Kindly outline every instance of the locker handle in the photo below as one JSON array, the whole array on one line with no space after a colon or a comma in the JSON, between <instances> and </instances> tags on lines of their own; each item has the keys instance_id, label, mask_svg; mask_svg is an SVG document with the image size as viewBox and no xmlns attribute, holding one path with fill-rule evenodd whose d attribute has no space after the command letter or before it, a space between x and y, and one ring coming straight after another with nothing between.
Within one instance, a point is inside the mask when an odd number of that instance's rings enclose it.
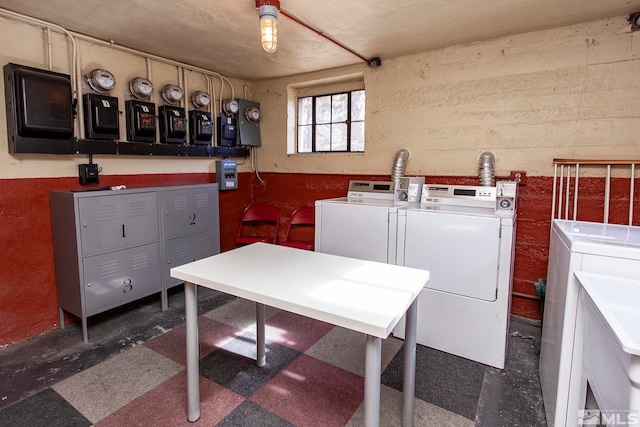
<instances>
[{"instance_id":1,"label":"locker handle","mask_svg":"<svg viewBox=\"0 0 640 427\"><path fill-rule=\"evenodd\" d=\"M125 224L122 224L122 238L125 238L126 237L125 230Z\"/></svg>"}]
</instances>

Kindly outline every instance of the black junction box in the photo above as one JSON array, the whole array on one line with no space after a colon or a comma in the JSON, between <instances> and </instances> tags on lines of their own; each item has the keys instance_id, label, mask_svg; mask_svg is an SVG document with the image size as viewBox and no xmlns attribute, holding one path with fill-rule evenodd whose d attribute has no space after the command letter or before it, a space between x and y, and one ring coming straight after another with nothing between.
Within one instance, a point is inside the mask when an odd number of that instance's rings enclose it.
<instances>
[{"instance_id":1,"label":"black junction box","mask_svg":"<svg viewBox=\"0 0 640 427\"><path fill-rule=\"evenodd\" d=\"M213 124L211 114L208 112L196 110L191 110L189 113L189 117L190 143L193 145L211 145L213 134Z\"/></svg>"},{"instance_id":2,"label":"black junction box","mask_svg":"<svg viewBox=\"0 0 640 427\"><path fill-rule=\"evenodd\" d=\"M160 131L160 142L163 143L183 144L186 142L187 126L187 122L184 108L165 105L159 107Z\"/></svg>"},{"instance_id":3,"label":"black junction box","mask_svg":"<svg viewBox=\"0 0 640 427\"><path fill-rule=\"evenodd\" d=\"M84 95L83 99L84 103L84 112L85 134L87 139L98 140L115 140L119 138L119 122L118 99L114 97L89 93Z\"/></svg>"},{"instance_id":4,"label":"black junction box","mask_svg":"<svg viewBox=\"0 0 640 427\"><path fill-rule=\"evenodd\" d=\"M127 139L130 141L151 142L155 142L156 138L156 127L155 104L136 100L130 100L125 102L127 133Z\"/></svg>"},{"instance_id":5,"label":"black junction box","mask_svg":"<svg viewBox=\"0 0 640 427\"><path fill-rule=\"evenodd\" d=\"M91 164L79 164L79 181L81 185L83 185L95 183L99 183L99 169L97 164L89 163Z\"/></svg>"}]
</instances>

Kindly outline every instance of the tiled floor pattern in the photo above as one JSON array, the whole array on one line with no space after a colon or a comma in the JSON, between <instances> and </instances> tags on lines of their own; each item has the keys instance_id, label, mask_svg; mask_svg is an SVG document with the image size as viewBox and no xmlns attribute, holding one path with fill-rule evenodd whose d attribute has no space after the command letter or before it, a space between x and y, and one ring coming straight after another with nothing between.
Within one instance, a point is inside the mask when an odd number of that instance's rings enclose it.
<instances>
[{"instance_id":1,"label":"tiled floor pattern","mask_svg":"<svg viewBox=\"0 0 640 427\"><path fill-rule=\"evenodd\" d=\"M255 304L237 298L200 316L200 371L201 417L195 424L186 421L185 327L183 323L166 332L131 346L124 351L0 410L0 426L118 426L285 426L363 426L364 354L364 335L272 308L267 309L267 365L259 369L255 364ZM539 328L512 321L509 361L505 370L499 370L421 346L417 350L415 426L488 426L545 426L537 373L537 356L539 348ZM381 400L381 426L400 426L402 402L403 341L391 337L383 341L383 366Z\"/></svg>"}]
</instances>

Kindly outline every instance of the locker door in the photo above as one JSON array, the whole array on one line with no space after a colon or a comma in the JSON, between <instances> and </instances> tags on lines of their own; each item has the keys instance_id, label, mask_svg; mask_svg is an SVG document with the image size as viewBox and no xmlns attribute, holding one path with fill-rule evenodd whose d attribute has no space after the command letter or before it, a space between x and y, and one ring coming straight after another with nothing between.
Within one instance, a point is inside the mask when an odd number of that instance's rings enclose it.
<instances>
[{"instance_id":1,"label":"locker door","mask_svg":"<svg viewBox=\"0 0 640 427\"><path fill-rule=\"evenodd\" d=\"M165 262L163 274L165 275L167 288L180 284L180 280L170 277L170 269L193 261L217 254L220 250L219 240L216 231L211 231L203 233L167 240L165 243Z\"/></svg>"},{"instance_id":2,"label":"locker door","mask_svg":"<svg viewBox=\"0 0 640 427\"><path fill-rule=\"evenodd\" d=\"M159 243L152 244L86 258L83 265L85 302L86 316L90 316L118 306L161 291Z\"/></svg>"},{"instance_id":3,"label":"locker door","mask_svg":"<svg viewBox=\"0 0 640 427\"><path fill-rule=\"evenodd\" d=\"M214 186L204 188L183 189L175 190L167 190L162 192L162 198L164 221L165 238L170 238L197 233L218 228L217 220L218 194Z\"/></svg>"},{"instance_id":4,"label":"locker door","mask_svg":"<svg viewBox=\"0 0 640 427\"><path fill-rule=\"evenodd\" d=\"M159 240L159 231L157 207L157 197L155 192L142 193L107 195L99 197L88 197L79 199L79 218L82 250L83 256L89 256L101 253L153 242Z\"/></svg>"}]
</instances>

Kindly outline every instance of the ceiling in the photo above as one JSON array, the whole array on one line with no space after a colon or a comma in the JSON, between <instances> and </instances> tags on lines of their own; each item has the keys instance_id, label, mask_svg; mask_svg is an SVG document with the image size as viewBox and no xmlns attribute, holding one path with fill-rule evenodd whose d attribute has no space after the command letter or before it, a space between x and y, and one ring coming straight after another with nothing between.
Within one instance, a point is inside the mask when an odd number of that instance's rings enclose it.
<instances>
[{"instance_id":1,"label":"ceiling","mask_svg":"<svg viewBox=\"0 0 640 427\"><path fill-rule=\"evenodd\" d=\"M281 0L281 10L330 37L358 54L351 53L280 13L278 24L278 48L275 54L264 53L259 42L259 17L253 0L0 0L0 8L48 21L72 31L138 50L218 72L227 76L256 80L291 75L361 63L366 59L380 56L382 63L391 58L453 45L630 14L640 10L640 0L482 0L290 0Z\"/></svg>"}]
</instances>

